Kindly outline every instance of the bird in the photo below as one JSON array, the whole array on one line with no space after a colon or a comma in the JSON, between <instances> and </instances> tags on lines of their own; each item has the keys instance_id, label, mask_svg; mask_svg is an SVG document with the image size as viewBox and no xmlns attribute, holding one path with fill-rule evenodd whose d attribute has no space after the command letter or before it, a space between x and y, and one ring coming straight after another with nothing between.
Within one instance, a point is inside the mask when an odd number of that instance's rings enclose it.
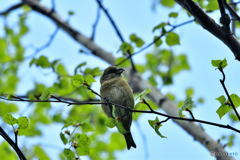
<instances>
[{"instance_id":1,"label":"bird","mask_svg":"<svg viewBox=\"0 0 240 160\"><path fill-rule=\"evenodd\" d=\"M101 86L100 89L101 101L106 103L101 105L104 112L108 117L116 119L121 125L124 129L123 135L124 135L128 150L132 147L136 148L136 145L132 136L130 129L132 121L132 113L130 110L123 108L126 107L133 110L134 106L134 99L133 92L127 81L123 79L122 74L124 70L125 69L114 66L108 66L104 71L100 79ZM117 104L125 107L123 107L117 106L112 104ZM118 126L117 125L118 130L120 130Z\"/></svg>"}]
</instances>

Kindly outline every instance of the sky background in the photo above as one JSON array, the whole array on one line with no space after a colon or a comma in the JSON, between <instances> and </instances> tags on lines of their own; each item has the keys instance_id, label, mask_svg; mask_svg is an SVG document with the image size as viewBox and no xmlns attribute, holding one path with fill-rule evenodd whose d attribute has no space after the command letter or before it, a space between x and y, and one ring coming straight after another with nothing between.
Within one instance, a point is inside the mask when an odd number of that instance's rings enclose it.
<instances>
[{"instance_id":1,"label":"sky background","mask_svg":"<svg viewBox=\"0 0 240 160\"><path fill-rule=\"evenodd\" d=\"M185 98L185 94L184 90L188 87L194 87L195 91L195 98L202 97L205 99L205 103L196 107L193 112L196 118L224 124L230 123L225 116L221 121L216 113L219 103L214 99L220 95L224 95L224 91L219 82L222 74L211 66L211 59L220 59L227 58L229 65L225 71L227 77L226 81L226 85L230 93L235 93L239 95L239 87L240 78L239 73L240 67L240 63L235 60L233 55L229 49L221 42L198 25L192 23L176 30L180 35L181 41L181 45L171 48L177 54L186 53L192 70L182 72L174 78L174 85L160 88L163 93L171 92L175 94L179 100ZM209 152L183 130L171 121L167 121L161 129L161 133L169 138L161 139L148 124L148 119L155 119L155 116L144 114L138 121L133 123L132 130L137 148L116 153L119 160L127 159L152 160L160 159L169 160L181 159L188 160L200 160L205 159L212 160L214 159ZM125 39L128 39L129 34L135 33L142 38L147 43L151 42L153 35L152 28L167 19L167 16L170 10L158 6L154 12L151 10L152 0L104 0L104 4L115 20ZM108 64L90 55L84 55L78 51L82 47L60 30L49 48L38 54L48 56L50 61L59 58L66 64L68 64L67 69L73 73L75 66L82 62L88 61L88 66L106 68ZM92 25L96 16L97 6L94 0L56 0L56 10L65 19L67 19L69 10L75 11L75 15L71 18L70 23L72 25L85 35L90 36L92 31ZM31 13L27 22L30 28L30 32L24 39L24 45L38 47L44 44L49 39L49 35L53 33L56 27L49 19L37 13ZM51 85L56 77L52 74L50 70L44 70L34 67L28 68L29 61L26 61L20 69L19 74L21 78L21 82L18 88L18 93L23 94L34 86L34 82L40 82ZM96 35L96 43L118 56L116 52L119 48L120 42L108 20L102 12ZM53 160L58 160L57 154L64 147L58 135L62 126L53 124L50 129L42 127L46 135L40 140ZM224 134L228 135L232 132L225 129L204 125L205 130L209 134L216 140ZM12 4L19 1L13 0L0 0L0 11ZM133 58L136 63L144 63L143 55L153 50L151 48ZM173 21L176 25L190 19L182 10L178 21ZM236 159L240 158L240 146L236 146L226 150L230 152L238 152ZM9 25L14 26L17 14L12 14L9 19ZM29 141L25 138L21 137L24 142L34 144L39 143L39 138ZM143 142L138 125L139 125L147 141L147 147ZM42 0L43 4L51 7L50 0ZM56 107L60 108L64 108L63 112L68 113L64 106L57 103ZM27 51L27 55L33 54L33 51L30 46ZM96 91L99 87L98 80L94 85ZM180 11L180 7L176 6L172 11ZM211 15L217 20L219 15L217 13ZM2 18L0 24L0 35L2 35ZM240 143L239 136L236 140L236 144ZM21 103L25 107L28 105Z\"/></svg>"}]
</instances>

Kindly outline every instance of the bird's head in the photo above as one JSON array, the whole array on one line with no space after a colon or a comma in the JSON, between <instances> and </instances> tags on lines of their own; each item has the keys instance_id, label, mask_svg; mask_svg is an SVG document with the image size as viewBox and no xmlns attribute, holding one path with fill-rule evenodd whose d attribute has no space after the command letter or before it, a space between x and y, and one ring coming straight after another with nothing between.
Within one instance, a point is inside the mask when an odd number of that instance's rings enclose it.
<instances>
[{"instance_id":1,"label":"bird's head","mask_svg":"<svg viewBox=\"0 0 240 160\"><path fill-rule=\"evenodd\" d=\"M111 80L109 79L120 77L122 73L124 70L123 68L119 68L115 66L111 66L107 68L106 68L103 73L100 80L101 84L105 81L107 80Z\"/></svg>"}]
</instances>

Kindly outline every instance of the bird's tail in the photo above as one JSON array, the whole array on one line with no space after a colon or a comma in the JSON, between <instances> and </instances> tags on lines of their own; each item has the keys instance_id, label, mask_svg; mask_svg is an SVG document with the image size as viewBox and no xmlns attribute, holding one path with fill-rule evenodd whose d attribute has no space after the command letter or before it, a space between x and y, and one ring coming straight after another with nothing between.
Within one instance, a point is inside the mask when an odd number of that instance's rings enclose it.
<instances>
[{"instance_id":1,"label":"bird's tail","mask_svg":"<svg viewBox=\"0 0 240 160\"><path fill-rule=\"evenodd\" d=\"M124 135L127 145L128 150L132 147L136 148L136 145L133 139L131 132L128 132L124 134Z\"/></svg>"}]
</instances>

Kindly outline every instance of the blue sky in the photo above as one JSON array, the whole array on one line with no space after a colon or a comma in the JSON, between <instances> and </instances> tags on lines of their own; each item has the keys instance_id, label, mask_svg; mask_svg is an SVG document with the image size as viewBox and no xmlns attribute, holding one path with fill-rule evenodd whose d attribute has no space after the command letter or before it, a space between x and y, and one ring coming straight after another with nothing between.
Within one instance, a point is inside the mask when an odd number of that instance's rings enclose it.
<instances>
[{"instance_id":1,"label":"blue sky","mask_svg":"<svg viewBox=\"0 0 240 160\"><path fill-rule=\"evenodd\" d=\"M215 112L219 106L215 98L225 94L219 82L221 74L211 66L211 59L220 59L227 58L229 65L225 72L227 76L226 83L230 93L234 93L239 94L239 89L240 75L235 71L239 71L240 65L234 58L230 50L222 43L198 25L194 24L190 24L176 30L181 36L181 45L172 48L176 54L187 53L191 67L191 71L182 73L174 78L174 85L169 87L163 87L161 91L165 93L171 92L177 95L181 100L185 98L184 90L188 87L194 87L196 97L204 97L206 102L204 105L199 105L193 112L197 118L225 124L230 122L225 117L221 121ZM209 152L178 126L171 121L167 121L161 129L161 132L169 138L163 139L159 138L148 124L147 120L156 118L151 115L143 115L138 122L147 140L149 156L147 160L154 160L158 159L171 160L179 159L190 160L194 159L198 160L207 159L214 159ZM129 0L104 0L105 5L116 21L125 39L128 39L129 34L134 33L143 38L146 43L151 42L153 35L152 28L159 23L165 20L169 10L165 8L157 7L155 12L151 11L151 1L147 0ZM78 52L81 47L64 32L60 31L50 47L39 54L48 56L51 60L60 58L66 64L69 71L73 71L74 67L81 62L88 61L88 65L100 67L104 69L108 64L90 55L82 55ZM71 18L70 23L85 35L90 36L92 31L92 25L95 19L97 6L94 0L56 0L57 11L66 19L68 15L68 10L73 10L76 14ZM56 27L50 20L38 14L31 14L28 21L31 31L24 41L26 45L32 44L36 47L40 46L46 42ZM19 76L24 76L18 89L18 93L23 93L32 87L34 82L42 82L51 85L55 77L48 73L51 71L43 71L33 67L28 68L28 62L26 62L19 72ZM108 51L115 53L118 49L120 42L110 24L102 12L101 17L96 36L96 42ZM143 142L137 126L133 123L132 129L137 148L127 151L117 153L118 160L127 159L129 160L134 159L145 160ZM52 125L50 131L45 128L46 132L44 139L51 144L63 146L58 135L62 126L56 125ZM231 134L231 132L220 128L204 125L206 132L216 139L220 138L222 134ZM139 64L144 62L143 55L153 49L151 48L133 58ZM190 19L181 11L180 19L175 22L177 24ZM57 153L59 150L46 147L53 159L58 159L53 153ZM4 0L0 0L0 10L7 7L10 1ZM239 151L239 145L234 148L226 149L230 152L235 152ZM42 0L43 3L50 6L50 0ZM181 9L177 6L173 11L178 11ZM11 23L14 23L14 14L11 18ZM213 16L216 20L219 14L214 14ZM30 48L27 54L31 54L33 52ZM31 143L37 143L39 139L35 140ZM94 86L99 87L98 81ZM239 136L236 142L239 143ZM239 158L240 152L237 153Z\"/></svg>"}]
</instances>

